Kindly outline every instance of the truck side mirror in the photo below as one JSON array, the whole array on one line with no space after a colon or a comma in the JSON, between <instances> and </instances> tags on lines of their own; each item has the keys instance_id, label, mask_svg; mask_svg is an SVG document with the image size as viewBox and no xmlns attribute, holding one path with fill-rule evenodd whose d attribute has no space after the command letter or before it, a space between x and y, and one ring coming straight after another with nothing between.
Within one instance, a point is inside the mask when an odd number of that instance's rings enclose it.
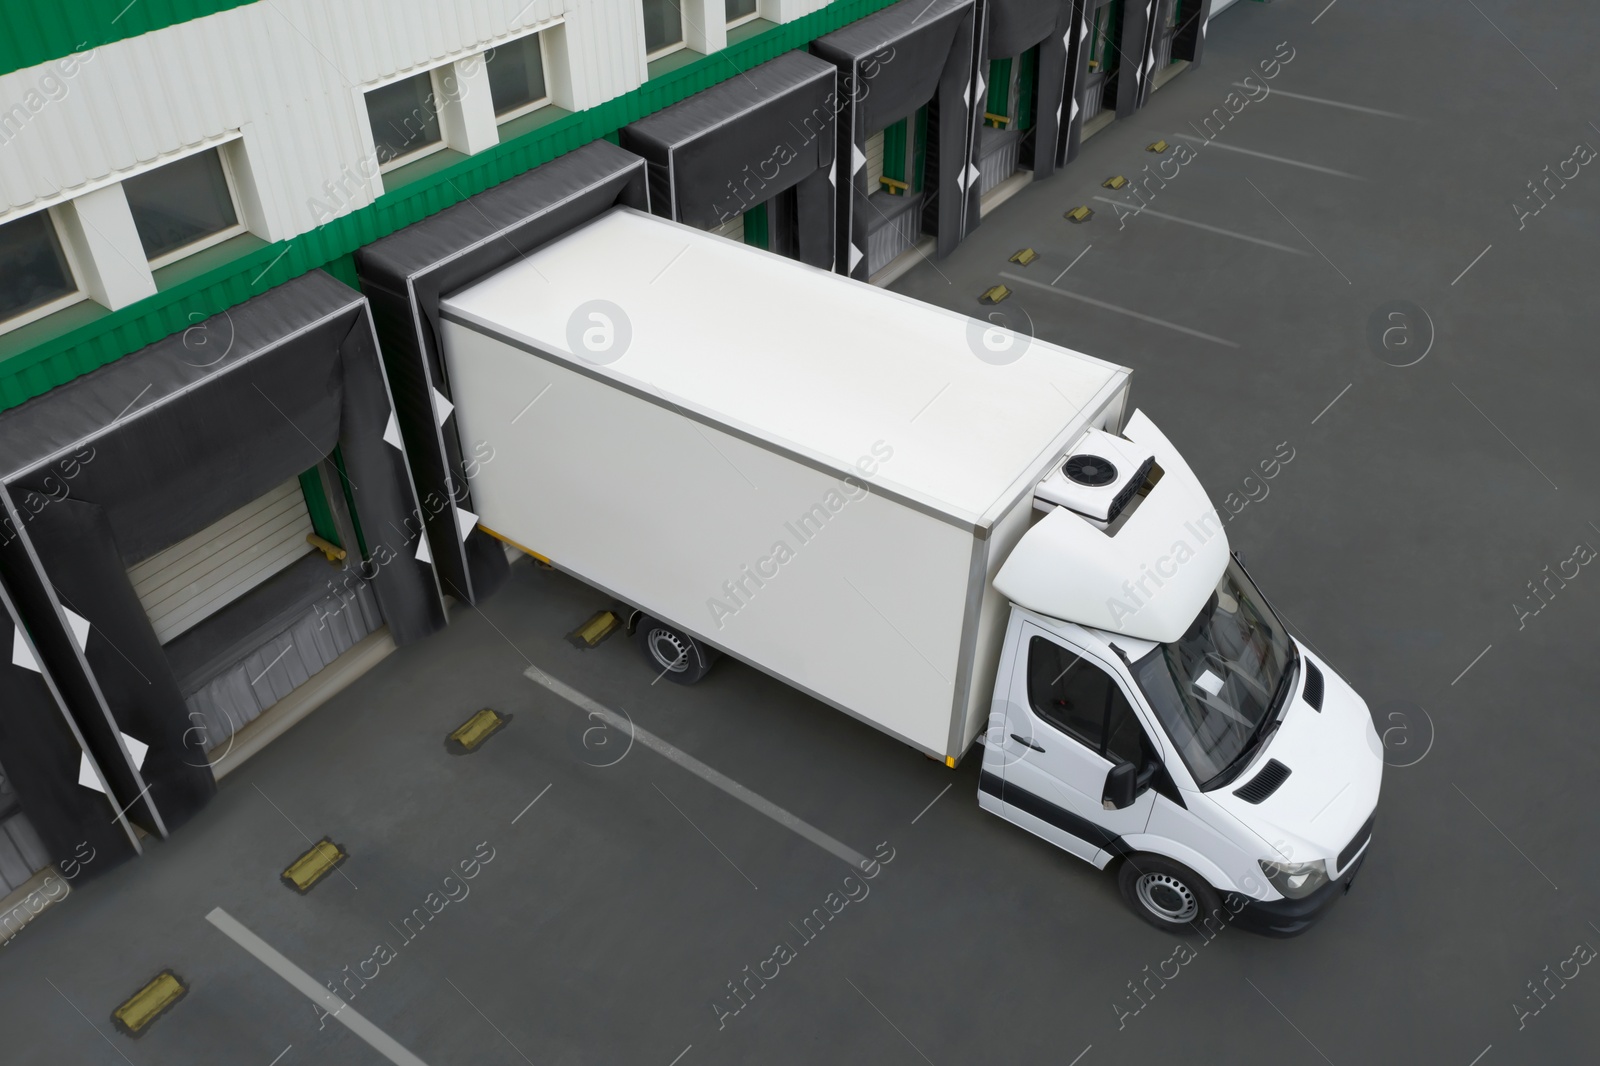
<instances>
[{"instance_id":1,"label":"truck side mirror","mask_svg":"<svg viewBox=\"0 0 1600 1066\"><path fill-rule=\"evenodd\" d=\"M1140 792L1138 778L1138 768L1132 762L1123 762L1113 767L1107 774L1102 802L1103 809L1110 810L1124 809L1132 805Z\"/></svg>"}]
</instances>

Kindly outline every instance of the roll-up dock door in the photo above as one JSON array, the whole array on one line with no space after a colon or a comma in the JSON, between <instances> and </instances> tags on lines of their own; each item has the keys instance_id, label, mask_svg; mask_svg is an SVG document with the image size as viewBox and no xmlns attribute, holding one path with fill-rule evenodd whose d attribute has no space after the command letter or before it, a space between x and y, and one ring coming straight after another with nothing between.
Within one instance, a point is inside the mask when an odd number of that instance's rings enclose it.
<instances>
[{"instance_id":1,"label":"roll-up dock door","mask_svg":"<svg viewBox=\"0 0 1600 1066\"><path fill-rule=\"evenodd\" d=\"M299 481L293 478L195 534L130 568L129 575L161 643L165 644L311 552L307 538L314 530Z\"/></svg>"}]
</instances>

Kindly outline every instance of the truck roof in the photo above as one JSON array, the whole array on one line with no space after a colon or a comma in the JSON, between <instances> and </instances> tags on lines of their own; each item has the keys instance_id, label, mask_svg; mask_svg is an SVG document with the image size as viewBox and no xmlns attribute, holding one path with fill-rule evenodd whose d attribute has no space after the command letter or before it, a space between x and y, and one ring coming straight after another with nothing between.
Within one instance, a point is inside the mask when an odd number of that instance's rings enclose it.
<instances>
[{"instance_id":1,"label":"truck roof","mask_svg":"<svg viewBox=\"0 0 1600 1066\"><path fill-rule=\"evenodd\" d=\"M1016 360L1000 365L980 358L985 322L627 208L617 208L441 302L447 318L645 394L848 475L879 441L893 451L869 480L975 526L986 526L1063 441L1063 434L1122 388L1129 370L1034 338ZM602 363L571 353L570 325L596 299L611 302L626 317L627 348L613 361Z\"/></svg>"}]
</instances>

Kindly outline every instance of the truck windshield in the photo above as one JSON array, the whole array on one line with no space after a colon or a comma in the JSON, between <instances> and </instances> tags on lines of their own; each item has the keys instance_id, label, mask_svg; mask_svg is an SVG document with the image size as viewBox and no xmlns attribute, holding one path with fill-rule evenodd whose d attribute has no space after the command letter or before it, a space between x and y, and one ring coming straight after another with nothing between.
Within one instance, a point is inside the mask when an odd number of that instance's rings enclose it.
<instances>
[{"instance_id":1,"label":"truck windshield","mask_svg":"<svg viewBox=\"0 0 1600 1066\"><path fill-rule=\"evenodd\" d=\"M1134 676L1197 783L1204 790L1226 782L1231 765L1249 748L1280 703L1294 654L1288 633L1238 563L1231 559L1220 583L1186 633L1176 641L1158 646L1135 664Z\"/></svg>"}]
</instances>

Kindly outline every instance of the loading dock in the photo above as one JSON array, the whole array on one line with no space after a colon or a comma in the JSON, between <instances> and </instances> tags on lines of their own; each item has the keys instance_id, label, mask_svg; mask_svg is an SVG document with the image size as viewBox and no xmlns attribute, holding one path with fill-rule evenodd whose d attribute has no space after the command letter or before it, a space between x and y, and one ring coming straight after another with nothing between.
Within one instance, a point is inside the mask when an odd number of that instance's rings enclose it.
<instances>
[{"instance_id":1,"label":"loading dock","mask_svg":"<svg viewBox=\"0 0 1600 1066\"><path fill-rule=\"evenodd\" d=\"M905 0L812 43L813 52L839 69L838 158L846 163L848 191L838 197L836 270L863 281L912 247L924 233L934 236L938 256L947 255L978 222L977 124L982 104L974 96L971 80L977 34L974 0ZM896 134L896 143L908 144L914 173L908 179L876 190L868 184L867 149L870 137L906 121L908 131L924 124L917 116L926 107L926 140L919 154L912 134Z\"/></svg>"},{"instance_id":2,"label":"loading dock","mask_svg":"<svg viewBox=\"0 0 1600 1066\"><path fill-rule=\"evenodd\" d=\"M821 267L833 265L836 72L834 66L803 52L790 52L626 127L619 134L619 145L647 160L651 209L658 215L702 229L711 230Z\"/></svg>"},{"instance_id":3,"label":"loading dock","mask_svg":"<svg viewBox=\"0 0 1600 1066\"><path fill-rule=\"evenodd\" d=\"M13 656L0 677L9 712L0 726L0 752L19 803L52 861L62 863L86 841L98 856L87 872L96 875L139 851L134 826L162 837L196 813L216 791L210 752L381 623L398 644L424 636L444 624L444 605L430 565L415 557L420 511L401 452L388 432L392 408L364 298L326 274L314 271L0 415L0 496L8 518L0 550L0 577L13 632ZM342 567L306 540L300 474L332 471L325 543Z\"/></svg>"},{"instance_id":4,"label":"loading dock","mask_svg":"<svg viewBox=\"0 0 1600 1066\"><path fill-rule=\"evenodd\" d=\"M980 0L982 33L975 89L984 107L979 133L980 196L986 194L1020 170L1031 170L1034 180L1050 176L1056 169L1064 120L1070 120L1070 109L1066 107L1068 59L1076 4L1071 0Z\"/></svg>"}]
</instances>

